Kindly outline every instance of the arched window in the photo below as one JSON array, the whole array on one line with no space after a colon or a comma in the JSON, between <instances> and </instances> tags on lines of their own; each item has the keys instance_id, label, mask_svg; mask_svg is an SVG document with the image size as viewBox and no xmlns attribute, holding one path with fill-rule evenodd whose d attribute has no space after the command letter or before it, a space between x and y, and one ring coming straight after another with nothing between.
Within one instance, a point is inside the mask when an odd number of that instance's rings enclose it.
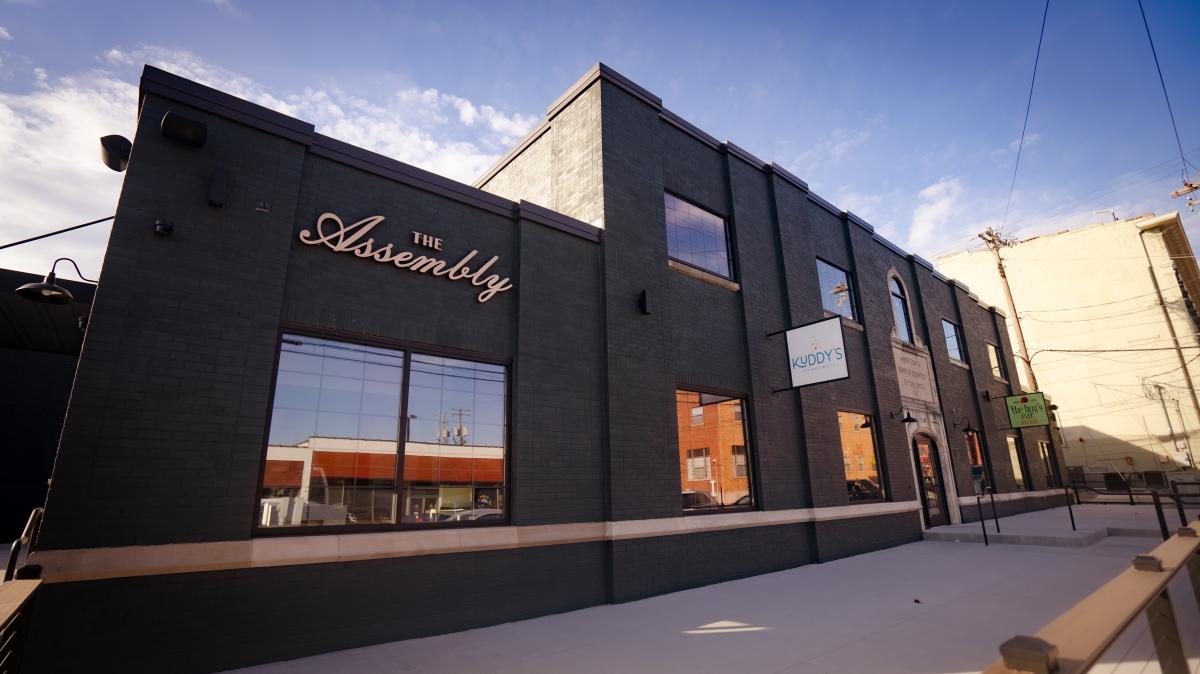
<instances>
[{"instance_id":1,"label":"arched window","mask_svg":"<svg viewBox=\"0 0 1200 674\"><path fill-rule=\"evenodd\" d=\"M913 342L909 309L905 291L897 279L893 277L889 281L892 307L897 337L902 340L909 343Z\"/></svg>"}]
</instances>

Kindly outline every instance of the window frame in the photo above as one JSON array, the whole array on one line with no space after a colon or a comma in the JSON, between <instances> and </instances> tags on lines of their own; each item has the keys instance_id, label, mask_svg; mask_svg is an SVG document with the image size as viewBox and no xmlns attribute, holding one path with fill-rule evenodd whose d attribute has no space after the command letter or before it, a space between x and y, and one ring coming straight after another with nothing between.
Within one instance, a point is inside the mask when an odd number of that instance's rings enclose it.
<instances>
[{"instance_id":1,"label":"window frame","mask_svg":"<svg viewBox=\"0 0 1200 674\"><path fill-rule=\"evenodd\" d=\"M835 413L839 429L839 451L844 459L842 464L845 471L845 464L848 459L841 444L840 414L848 414L861 416L871 425L866 429L859 429L869 431L875 456L875 465L879 479L879 487L881 494L880 498L870 499L851 500L847 494L847 505L869 504L890 502L892 499L890 490L888 486L888 473L880 436L878 431L879 425L878 417L866 411L837 407ZM843 483L848 480L848 476L843 473L842 479Z\"/></svg>"},{"instance_id":2,"label":"window frame","mask_svg":"<svg viewBox=\"0 0 1200 674\"><path fill-rule=\"evenodd\" d=\"M856 284L851 272L816 255L815 259L817 266L818 282L817 286L822 298L822 310L829 315L836 315L855 323L860 323L859 311L855 296ZM824 306L826 292L821 283L821 264L843 273L846 278L846 293L850 310L850 316L838 312L832 311Z\"/></svg>"},{"instance_id":3,"label":"window frame","mask_svg":"<svg viewBox=\"0 0 1200 674\"><path fill-rule=\"evenodd\" d=\"M1009 381L1005 362L1003 357L1003 353L999 346L991 342L985 341L985 348L989 361L989 366L994 379L1001 382L1008 383ZM996 358L993 363L993 353Z\"/></svg>"},{"instance_id":4,"label":"window frame","mask_svg":"<svg viewBox=\"0 0 1200 674\"><path fill-rule=\"evenodd\" d=\"M681 509L681 516L687 517L736 512L748 512L762 510L759 469L756 458L752 450L754 434L749 394L700 386L677 384L673 389L677 397L679 392L694 393L702 396L709 395L740 400L742 412L743 441L745 449L748 493L751 498L751 504L742 506L732 505L698 509ZM677 457L683 455L682 438L676 437L675 452ZM710 475L712 468L712 455L710 446L709 462ZM719 413L715 418L720 421Z\"/></svg>"},{"instance_id":5,"label":"window frame","mask_svg":"<svg viewBox=\"0 0 1200 674\"><path fill-rule=\"evenodd\" d=\"M392 531L424 531L438 529L460 529L482 527L510 526L514 491L512 481L512 359L487 353L444 347L406 340L389 338L332 328L315 328L310 325L284 321L277 330L273 365L267 399L268 405L263 427L258 475L250 504L251 538L372 533ZM504 506L502 518L450 522L404 523L401 516L404 452L408 433L407 424L400 423L397 433L397 454L393 493L396 499L396 522L387 523L321 525L306 525L265 527L260 524L262 482L265 474L268 448L283 342L286 335L338 341L355 345L404 351L404 370L401 394L400 420L407 419L411 362L413 354L472 361L484 364L503 366L505 371L504 434Z\"/></svg>"},{"instance_id":6,"label":"window frame","mask_svg":"<svg viewBox=\"0 0 1200 674\"><path fill-rule=\"evenodd\" d=\"M732 230L732 224L729 217L700 204L670 189L663 188L663 197L664 217L662 222L664 235L667 239L667 259L675 263L704 274L736 284L738 283L738 276L734 251L734 238ZM671 254L666 211L666 200L668 196L677 199L720 219L723 224L726 257L729 271L728 275L722 274L677 257Z\"/></svg>"},{"instance_id":7,"label":"window frame","mask_svg":"<svg viewBox=\"0 0 1200 674\"><path fill-rule=\"evenodd\" d=\"M949 358L950 361L956 364L968 366L966 349L963 337L961 325L943 317L941 321ZM946 329L948 326L954 330L953 336L959 357L955 357L949 350L950 335L946 335Z\"/></svg>"},{"instance_id":8,"label":"window frame","mask_svg":"<svg viewBox=\"0 0 1200 674\"><path fill-rule=\"evenodd\" d=\"M893 337L903 343L915 346L917 344L916 335L909 298L909 294L906 286L896 273L892 272L887 275L888 283L889 306L892 310L893 318ZM902 307L902 312L908 337L906 338L900 335L899 326L896 321L896 315L894 303L894 299L900 299ZM901 294L896 293L891 286L895 283Z\"/></svg>"},{"instance_id":9,"label":"window frame","mask_svg":"<svg viewBox=\"0 0 1200 674\"><path fill-rule=\"evenodd\" d=\"M1018 487L1018 491L1031 491L1034 489L1025 451L1024 443L1020 434L1016 435L1005 432L1006 446L1010 454L1010 462L1014 455L1014 449L1017 462L1013 467L1021 472L1021 483ZM1013 441L1009 446L1009 439ZM1014 471L1014 479L1017 478Z\"/></svg>"}]
</instances>

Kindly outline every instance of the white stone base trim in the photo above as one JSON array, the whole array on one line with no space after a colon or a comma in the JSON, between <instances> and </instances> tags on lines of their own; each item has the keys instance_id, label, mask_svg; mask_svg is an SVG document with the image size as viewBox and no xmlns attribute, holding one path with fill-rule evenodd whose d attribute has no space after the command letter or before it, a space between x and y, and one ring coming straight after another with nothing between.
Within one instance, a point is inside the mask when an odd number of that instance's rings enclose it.
<instances>
[{"instance_id":1,"label":"white stone base trim","mask_svg":"<svg viewBox=\"0 0 1200 674\"><path fill-rule=\"evenodd\" d=\"M881 516L918 511L921 507L918 500L770 511L755 511L654 519L528 526L518 526L263 537L248 540L81 549L35 551L29 555L28 563L42 565L42 579L49 583L167 574L392 558L644 538L734 529Z\"/></svg>"}]
</instances>

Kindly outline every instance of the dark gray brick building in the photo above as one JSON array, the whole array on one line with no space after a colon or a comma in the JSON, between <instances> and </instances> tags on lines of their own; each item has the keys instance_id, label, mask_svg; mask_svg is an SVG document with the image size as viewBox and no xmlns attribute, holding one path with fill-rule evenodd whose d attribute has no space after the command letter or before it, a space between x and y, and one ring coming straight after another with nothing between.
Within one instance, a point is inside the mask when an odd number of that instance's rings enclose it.
<instances>
[{"instance_id":1,"label":"dark gray brick building","mask_svg":"<svg viewBox=\"0 0 1200 674\"><path fill-rule=\"evenodd\" d=\"M474 627L640 597L836 558L921 539L924 528L976 518L975 495L992 487L1003 513L1020 512L1061 503L1058 456L1045 427L1010 429L1003 397L1019 393L1006 375L1015 369L1002 314L815 194L797 177L687 123L652 94L600 64L556 100L539 126L472 188L320 135L312 126L149 67L143 75L136 137L68 408L39 539L30 561L43 569L26 662L31 671L208 671ZM812 324L840 330L838 358L846 376L794 389L786 330ZM201 148L171 139L161 123L168 113L207 133ZM812 336L811 353L835 351Z\"/></svg>"}]
</instances>

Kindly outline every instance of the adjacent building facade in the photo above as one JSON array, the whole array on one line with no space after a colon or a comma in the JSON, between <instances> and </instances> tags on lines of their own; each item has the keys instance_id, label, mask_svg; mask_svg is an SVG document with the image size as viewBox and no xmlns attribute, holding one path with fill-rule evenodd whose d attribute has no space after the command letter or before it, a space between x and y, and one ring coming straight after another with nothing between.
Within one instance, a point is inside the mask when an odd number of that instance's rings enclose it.
<instances>
[{"instance_id":1,"label":"adjacent building facade","mask_svg":"<svg viewBox=\"0 0 1200 674\"><path fill-rule=\"evenodd\" d=\"M1052 397L1061 429L1061 444L1067 465L1092 475L1142 473L1151 484L1163 484L1158 474L1196 466L1193 448L1200 448L1200 403L1196 391L1200 366L1200 318L1194 301L1200 291L1200 273L1178 212L1161 216L1147 215L1017 241L1000 250L1039 388ZM962 252L937 260L938 269L968 283L986 302L1005 302L1001 280L991 251ZM1019 369L1022 385L1030 387L1025 369Z\"/></svg>"},{"instance_id":2,"label":"adjacent building facade","mask_svg":"<svg viewBox=\"0 0 1200 674\"><path fill-rule=\"evenodd\" d=\"M805 182L727 142L719 142L664 108L657 97L600 64L551 106L544 122L472 188L322 136L312 126L149 67L142 78L138 130L73 389L39 539L31 559L46 580L37 600L27 660L42 671L93 669L102 650L124 671L211 670L468 628L659 593L836 558L920 539L925 528L977 518L976 494L993 488L1002 515L1061 504L1060 464L1045 428L1010 430L1001 398L1018 392L1004 315L809 190ZM831 319L841 338L797 348L844 361L847 377L793 389L789 372L805 359L789 353L784 330ZM201 124L207 139L201 148L165 137L160 122L168 113L196 139Z\"/></svg>"}]
</instances>

